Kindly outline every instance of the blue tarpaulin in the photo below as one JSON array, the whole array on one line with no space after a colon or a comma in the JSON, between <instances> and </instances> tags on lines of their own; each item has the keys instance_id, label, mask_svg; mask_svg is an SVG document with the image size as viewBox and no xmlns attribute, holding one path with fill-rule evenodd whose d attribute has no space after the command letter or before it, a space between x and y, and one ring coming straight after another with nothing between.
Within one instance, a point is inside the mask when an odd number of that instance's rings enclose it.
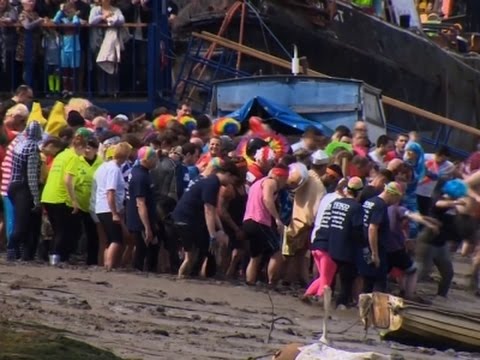
<instances>
[{"instance_id":1,"label":"blue tarpaulin","mask_svg":"<svg viewBox=\"0 0 480 360\"><path fill-rule=\"evenodd\" d=\"M320 123L307 119L294 112L286 106L283 106L276 103L263 97L258 96L253 98L242 106L241 108L225 116L233 118L241 122L248 121L252 108L259 106L267 113L270 115L270 119L275 120L298 131L303 131L308 127L313 126L327 133L332 131Z\"/></svg>"}]
</instances>

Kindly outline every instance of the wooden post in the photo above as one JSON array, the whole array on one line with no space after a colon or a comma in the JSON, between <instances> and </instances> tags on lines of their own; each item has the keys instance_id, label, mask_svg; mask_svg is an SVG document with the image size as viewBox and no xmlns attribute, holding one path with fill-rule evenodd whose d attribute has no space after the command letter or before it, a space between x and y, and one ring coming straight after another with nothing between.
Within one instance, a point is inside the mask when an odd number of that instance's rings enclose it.
<instances>
[{"instance_id":1,"label":"wooden post","mask_svg":"<svg viewBox=\"0 0 480 360\"><path fill-rule=\"evenodd\" d=\"M382 100L383 104L399 109L424 118L462 131L480 137L480 130L452 119L442 116L390 97L382 95ZM255 49L215 35L207 32L198 33L194 32L193 35L198 38L215 43L218 45L237 51L241 52L246 55L256 58L269 63L273 65L291 70L291 62L260 51ZM311 69L307 69L306 75L324 77L330 78L329 76Z\"/></svg>"}]
</instances>

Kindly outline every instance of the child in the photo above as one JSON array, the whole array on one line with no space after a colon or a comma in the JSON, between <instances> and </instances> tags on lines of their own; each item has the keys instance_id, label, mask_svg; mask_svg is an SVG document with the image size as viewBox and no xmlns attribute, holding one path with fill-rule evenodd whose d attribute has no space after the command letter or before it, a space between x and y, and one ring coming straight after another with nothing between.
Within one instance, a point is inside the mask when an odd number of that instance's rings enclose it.
<instances>
[{"instance_id":1,"label":"child","mask_svg":"<svg viewBox=\"0 0 480 360\"><path fill-rule=\"evenodd\" d=\"M80 45L79 32L77 28L64 27L62 32L61 39L61 62L60 60L61 65L63 82L63 92L64 96L71 96L73 93L73 82L75 70L80 67L80 62L81 50ZM74 3L69 2L64 4L54 17L53 22L56 24L61 24L80 25L80 21L76 13L76 9Z\"/></svg>"},{"instance_id":2,"label":"child","mask_svg":"<svg viewBox=\"0 0 480 360\"><path fill-rule=\"evenodd\" d=\"M60 93L60 89L61 85L60 83L59 68L60 63L59 48L59 39L57 31L54 29L48 29L48 28L44 30L43 47L45 51L45 63L47 68L47 72L48 90L47 97L53 96Z\"/></svg>"}]
</instances>

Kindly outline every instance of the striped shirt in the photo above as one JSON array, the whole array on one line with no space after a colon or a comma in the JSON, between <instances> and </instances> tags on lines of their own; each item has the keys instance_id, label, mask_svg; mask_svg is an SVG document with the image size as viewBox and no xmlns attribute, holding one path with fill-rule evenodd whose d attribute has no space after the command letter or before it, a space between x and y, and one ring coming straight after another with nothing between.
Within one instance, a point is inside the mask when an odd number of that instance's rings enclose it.
<instances>
[{"instance_id":1,"label":"striped shirt","mask_svg":"<svg viewBox=\"0 0 480 360\"><path fill-rule=\"evenodd\" d=\"M21 136L17 136L16 138L11 141L7 148L5 157L1 165L2 175L0 189L0 194L5 197L8 196L8 190L11 180L12 175L13 159L13 150L15 146L20 140Z\"/></svg>"}]
</instances>

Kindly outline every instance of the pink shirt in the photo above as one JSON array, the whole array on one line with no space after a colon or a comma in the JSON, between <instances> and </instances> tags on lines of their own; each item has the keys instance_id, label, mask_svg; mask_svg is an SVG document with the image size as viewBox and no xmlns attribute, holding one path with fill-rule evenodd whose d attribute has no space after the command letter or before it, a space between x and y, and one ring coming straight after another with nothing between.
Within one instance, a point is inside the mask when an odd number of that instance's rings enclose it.
<instances>
[{"instance_id":1,"label":"pink shirt","mask_svg":"<svg viewBox=\"0 0 480 360\"><path fill-rule=\"evenodd\" d=\"M265 181L270 178L265 177L255 182L249 189L247 204L244 217L244 221L248 220L252 220L258 223L271 227L272 225L272 216L265 205L263 199L263 185Z\"/></svg>"}]
</instances>

